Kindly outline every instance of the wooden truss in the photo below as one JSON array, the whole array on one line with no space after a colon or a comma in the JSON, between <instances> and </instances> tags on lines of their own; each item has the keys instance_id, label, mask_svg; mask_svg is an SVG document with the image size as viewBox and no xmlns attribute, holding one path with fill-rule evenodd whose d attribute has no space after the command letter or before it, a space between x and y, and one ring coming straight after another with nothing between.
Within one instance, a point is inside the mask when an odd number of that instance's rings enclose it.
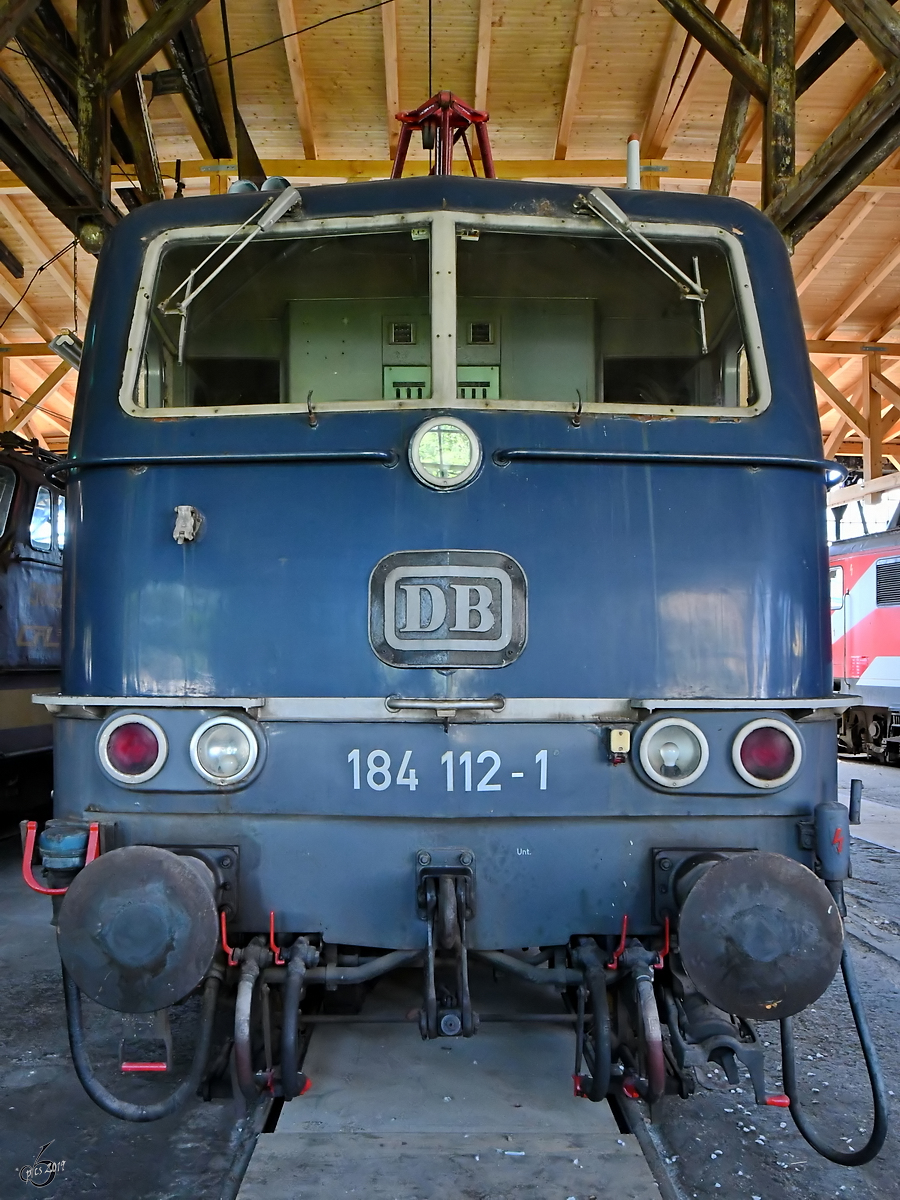
<instances>
[{"instance_id":1,"label":"wooden truss","mask_svg":"<svg viewBox=\"0 0 900 1200\"><path fill-rule=\"evenodd\" d=\"M752 97L762 105L763 164L762 179L763 207L792 246L814 227L900 146L900 16L887 0L829 0L845 23L798 68L796 62L795 0L749 0L740 38L700 0L658 0L703 49L726 68L732 80L720 134L710 191L717 195L729 193L746 131L748 107ZM877 79L798 172L795 166L796 100L858 40L864 43L880 65Z\"/></svg>"}]
</instances>

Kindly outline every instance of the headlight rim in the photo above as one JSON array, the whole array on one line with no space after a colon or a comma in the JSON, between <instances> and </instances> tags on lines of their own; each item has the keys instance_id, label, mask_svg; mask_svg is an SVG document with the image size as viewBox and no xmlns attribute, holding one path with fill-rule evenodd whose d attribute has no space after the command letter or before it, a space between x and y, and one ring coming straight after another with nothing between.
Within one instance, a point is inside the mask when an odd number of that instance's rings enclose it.
<instances>
[{"instance_id":1,"label":"headlight rim","mask_svg":"<svg viewBox=\"0 0 900 1200\"><path fill-rule=\"evenodd\" d=\"M761 717L748 722L739 729L732 742L732 764L743 781L760 790L772 790L783 787L794 779L799 771L803 757L803 744L797 731L785 721L775 717ZM740 759L740 751L748 735L760 728L775 728L786 734L794 747L794 758L791 768L783 775L773 780L762 780L748 772Z\"/></svg>"},{"instance_id":2,"label":"headlight rim","mask_svg":"<svg viewBox=\"0 0 900 1200\"><path fill-rule=\"evenodd\" d=\"M710 756L709 742L704 732L698 725L684 717L665 716L650 723L641 734L638 756L642 769L654 784L668 791L679 790L689 786L697 781L705 772L709 764ZM656 731L662 727L674 727L687 729L696 739L700 747L700 759L696 768L689 775L676 779L660 775L649 760L650 741Z\"/></svg>"},{"instance_id":3,"label":"headlight rim","mask_svg":"<svg viewBox=\"0 0 900 1200\"><path fill-rule=\"evenodd\" d=\"M483 451L481 440L476 432L468 423L451 413L444 413L429 418L418 426L410 438L408 449L408 458L411 470L417 481L434 490L441 492L448 492L460 489L471 483L479 473L483 462ZM468 438L474 454L470 463L455 479L442 481L427 473L421 466L418 459L419 448L425 435L433 429L444 424L451 424L458 427Z\"/></svg>"},{"instance_id":4,"label":"headlight rim","mask_svg":"<svg viewBox=\"0 0 900 1200\"><path fill-rule=\"evenodd\" d=\"M169 753L168 739L162 726L154 719L140 712L126 712L117 714L105 722L98 735L96 746L99 761L106 774L117 783L128 785L142 784L154 778L165 766ZM154 763L148 770L138 774L129 774L121 772L114 766L109 758L108 745L111 735L119 728L128 724L140 724L147 728L155 735L158 745L157 757Z\"/></svg>"},{"instance_id":5,"label":"headlight rim","mask_svg":"<svg viewBox=\"0 0 900 1200\"><path fill-rule=\"evenodd\" d=\"M193 732L189 746L189 753L192 766L202 779L219 787L229 787L245 781L255 769L260 757L260 745L259 740L249 723L229 714L221 714L206 719ZM250 753L247 762L239 771L232 775L225 777L215 775L207 770L200 761L198 749L201 737L210 729L220 725L224 725L239 729L247 737L250 749Z\"/></svg>"}]
</instances>

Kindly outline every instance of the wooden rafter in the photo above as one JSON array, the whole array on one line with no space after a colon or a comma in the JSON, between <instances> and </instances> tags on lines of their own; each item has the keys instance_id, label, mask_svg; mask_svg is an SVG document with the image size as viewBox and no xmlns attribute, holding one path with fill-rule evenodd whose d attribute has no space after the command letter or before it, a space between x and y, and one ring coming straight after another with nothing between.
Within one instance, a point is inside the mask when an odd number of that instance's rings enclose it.
<instances>
[{"instance_id":1,"label":"wooden rafter","mask_svg":"<svg viewBox=\"0 0 900 1200\"><path fill-rule=\"evenodd\" d=\"M818 276L878 204L885 194L884 192L874 192L863 197L843 219L837 229L831 233L822 249L795 276L795 285L798 295L802 294Z\"/></svg>"},{"instance_id":2,"label":"wooden rafter","mask_svg":"<svg viewBox=\"0 0 900 1200\"><path fill-rule=\"evenodd\" d=\"M885 70L889 69L900 56L900 17L886 0L829 0L858 39L864 42L872 54Z\"/></svg>"},{"instance_id":3,"label":"wooden rafter","mask_svg":"<svg viewBox=\"0 0 900 1200\"><path fill-rule=\"evenodd\" d=\"M490 64L493 23L493 0L480 0L479 11L474 98L475 110L486 111L488 103Z\"/></svg>"},{"instance_id":4,"label":"wooden rafter","mask_svg":"<svg viewBox=\"0 0 900 1200\"><path fill-rule=\"evenodd\" d=\"M315 137L306 81L306 74L301 51L300 40L296 35L301 26L296 13L295 0L278 0L278 10L281 27L285 38L284 45L297 114L297 118L304 155L307 160L315 160L317 156ZM388 4L382 10L383 14L388 8L393 12L396 5Z\"/></svg>"},{"instance_id":5,"label":"wooden rafter","mask_svg":"<svg viewBox=\"0 0 900 1200\"><path fill-rule=\"evenodd\" d=\"M870 270L865 275L839 303L815 333L815 339L826 339L849 318L883 281L900 263L900 242L898 242L884 256L877 265Z\"/></svg>"},{"instance_id":6,"label":"wooden rafter","mask_svg":"<svg viewBox=\"0 0 900 1200\"><path fill-rule=\"evenodd\" d=\"M863 100L854 107L819 148L807 161L784 191L767 208L767 214L790 239L795 241L821 220L900 145L900 58L878 81Z\"/></svg>"},{"instance_id":7,"label":"wooden rafter","mask_svg":"<svg viewBox=\"0 0 900 1200\"><path fill-rule=\"evenodd\" d=\"M0 48L5 47L8 41L15 36L18 28L34 11L38 4L39 0L7 0L0 11Z\"/></svg>"},{"instance_id":8,"label":"wooden rafter","mask_svg":"<svg viewBox=\"0 0 900 1200\"><path fill-rule=\"evenodd\" d=\"M387 134L390 160L395 159L399 135L399 123L395 117L400 109L399 64L398 57L398 36L396 3L388 3L381 8L384 64Z\"/></svg>"},{"instance_id":9,"label":"wooden rafter","mask_svg":"<svg viewBox=\"0 0 900 1200\"><path fill-rule=\"evenodd\" d=\"M677 21L733 76L737 78L750 93L763 102L767 99L769 90L769 72L758 57L750 53L737 36L699 0L658 0Z\"/></svg>"},{"instance_id":10,"label":"wooden rafter","mask_svg":"<svg viewBox=\"0 0 900 1200\"><path fill-rule=\"evenodd\" d=\"M134 150L135 164L139 182L146 201L164 200L165 194L142 80L136 75L124 83L121 89L121 97L127 131ZM113 46L123 46L132 34L131 23L127 0L111 0L111 36Z\"/></svg>"},{"instance_id":11,"label":"wooden rafter","mask_svg":"<svg viewBox=\"0 0 900 1200\"><path fill-rule=\"evenodd\" d=\"M65 362L60 362L46 378L0 427L0 432L14 432L27 422L32 411L55 391L66 376L72 369L71 365Z\"/></svg>"},{"instance_id":12,"label":"wooden rafter","mask_svg":"<svg viewBox=\"0 0 900 1200\"><path fill-rule=\"evenodd\" d=\"M107 92L117 92L126 81L132 77L190 20L205 6L208 0L166 0L148 19L102 66L102 82ZM91 4L99 4L98 0L87 0Z\"/></svg>"},{"instance_id":13,"label":"wooden rafter","mask_svg":"<svg viewBox=\"0 0 900 1200\"><path fill-rule=\"evenodd\" d=\"M578 103L579 92L587 54L592 10L592 0L579 0L566 86L557 133L554 158L558 160L566 159L571 137L572 128Z\"/></svg>"},{"instance_id":14,"label":"wooden rafter","mask_svg":"<svg viewBox=\"0 0 900 1200\"><path fill-rule=\"evenodd\" d=\"M55 331L51 327L34 309L27 299L23 299L18 290L4 276L0 275L0 295L11 306L16 306L16 314L42 338L48 342L55 335Z\"/></svg>"},{"instance_id":15,"label":"wooden rafter","mask_svg":"<svg viewBox=\"0 0 900 1200\"><path fill-rule=\"evenodd\" d=\"M732 78L726 103L709 190L709 194L726 196L730 193L737 163L737 158L751 97L749 92L738 79ZM764 22L764 0L748 0L740 39L751 53L758 55L762 46Z\"/></svg>"},{"instance_id":16,"label":"wooden rafter","mask_svg":"<svg viewBox=\"0 0 900 1200\"><path fill-rule=\"evenodd\" d=\"M56 254L47 245L26 216L10 196L0 196L0 215L15 232L39 263L46 263ZM70 301L75 293L75 278L61 258L45 267L46 275L53 279ZM89 298L82 286L78 288L76 302L81 313L86 316L89 308Z\"/></svg>"},{"instance_id":17,"label":"wooden rafter","mask_svg":"<svg viewBox=\"0 0 900 1200\"><path fill-rule=\"evenodd\" d=\"M865 438L869 437L869 424L867 419L815 364L811 364L814 382L821 393L832 407Z\"/></svg>"}]
</instances>

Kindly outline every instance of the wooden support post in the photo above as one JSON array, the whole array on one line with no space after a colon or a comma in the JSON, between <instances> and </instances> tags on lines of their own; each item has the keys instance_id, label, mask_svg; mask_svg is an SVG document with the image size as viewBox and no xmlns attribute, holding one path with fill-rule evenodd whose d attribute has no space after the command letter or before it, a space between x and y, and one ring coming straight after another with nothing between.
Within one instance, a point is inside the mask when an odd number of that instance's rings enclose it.
<instances>
[{"instance_id":1,"label":"wooden support post","mask_svg":"<svg viewBox=\"0 0 900 1200\"><path fill-rule=\"evenodd\" d=\"M109 97L101 74L109 51L109 0L78 0L77 17L79 52L79 71L77 83L78 115L78 152L80 164L99 189L102 201L108 203L110 198L110 116Z\"/></svg>"},{"instance_id":2,"label":"wooden support post","mask_svg":"<svg viewBox=\"0 0 900 1200\"><path fill-rule=\"evenodd\" d=\"M865 354L862 360L863 409L868 425L868 438L863 439L863 467L864 481L868 483L882 476L882 460L883 456L882 441L882 397L872 384L872 372L881 373L881 356L877 354Z\"/></svg>"},{"instance_id":3,"label":"wooden support post","mask_svg":"<svg viewBox=\"0 0 900 1200\"><path fill-rule=\"evenodd\" d=\"M794 55L795 29L795 0L765 0L764 58L769 70L769 96L765 108L765 129L763 157L762 205L766 207L784 191L795 172L795 78Z\"/></svg>"},{"instance_id":4,"label":"wooden support post","mask_svg":"<svg viewBox=\"0 0 900 1200\"><path fill-rule=\"evenodd\" d=\"M165 196L142 80L136 75L122 85L121 94L127 131L134 150L135 165L141 189L148 201L163 200ZM112 0L111 17L111 36L113 46L119 47L125 44L132 32L127 0Z\"/></svg>"},{"instance_id":5,"label":"wooden support post","mask_svg":"<svg viewBox=\"0 0 900 1200\"><path fill-rule=\"evenodd\" d=\"M728 195L731 189L751 94L738 79L733 77L730 84L725 113L721 127L712 176L708 191L710 195ZM758 55L761 49L763 28L763 0L748 0L740 40L752 54Z\"/></svg>"}]
</instances>

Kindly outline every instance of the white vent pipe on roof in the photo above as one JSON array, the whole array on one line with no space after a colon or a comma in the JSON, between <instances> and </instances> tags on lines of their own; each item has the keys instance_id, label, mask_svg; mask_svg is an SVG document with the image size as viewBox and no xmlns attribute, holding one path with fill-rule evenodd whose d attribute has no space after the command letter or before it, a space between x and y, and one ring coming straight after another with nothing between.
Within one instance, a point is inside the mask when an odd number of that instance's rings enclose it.
<instances>
[{"instance_id":1,"label":"white vent pipe on roof","mask_svg":"<svg viewBox=\"0 0 900 1200\"><path fill-rule=\"evenodd\" d=\"M626 187L630 190L641 190L640 162L640 141L636 135L631 135L628 140L626 151Z\"/></svg>"}]
</instances>

